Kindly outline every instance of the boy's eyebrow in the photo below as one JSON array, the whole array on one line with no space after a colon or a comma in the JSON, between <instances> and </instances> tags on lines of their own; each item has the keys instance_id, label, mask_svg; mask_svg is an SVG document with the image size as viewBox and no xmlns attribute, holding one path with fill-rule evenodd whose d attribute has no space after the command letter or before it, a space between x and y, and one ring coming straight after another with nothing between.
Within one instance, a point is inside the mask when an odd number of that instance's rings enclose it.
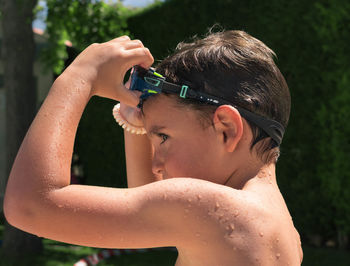
<instances>
[{"instance_id":1,"label":"boy's eyebrow","mask_svg":"<svg viewBox=\"0 0 350 266\"><path fill-rule=\"evenodd\" d=\"M153 135L154 135L159 132L159 131L164 129L165 128L167 127L163 126L153 125L150 129L148 133L148 134Z\"/></svg>"}]
</instances>

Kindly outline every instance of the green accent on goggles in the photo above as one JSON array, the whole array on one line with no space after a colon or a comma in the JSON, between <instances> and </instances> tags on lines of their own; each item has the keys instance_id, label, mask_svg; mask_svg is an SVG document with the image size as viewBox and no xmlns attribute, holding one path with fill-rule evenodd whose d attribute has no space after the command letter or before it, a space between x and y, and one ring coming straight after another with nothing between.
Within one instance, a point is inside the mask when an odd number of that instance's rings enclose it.
<instances>
[{"instance_id":1,"label":"green accent on goggles","mask_svg":"<svg viewBox=\"0 0 350 266\"><path fill-rule=\"evenodd\" d=\"M230 105L234 107L238 110L242 117L251 122L263 130L276 142L276 146L280 146L285 129L280 123L274 120L260 116L225 100L193 89L186 85L179 85L172 83L166 81L165 77L151 69L145 69L139 66L135 66L131 76L131 82L130 89L133 90L141 91L140 101L139 106L141 106L144 100L148 98L149 96L163 92L180 95L178 97L195 100L207 104L219 106L222 105Z\"/></svg>"}]
</instances>

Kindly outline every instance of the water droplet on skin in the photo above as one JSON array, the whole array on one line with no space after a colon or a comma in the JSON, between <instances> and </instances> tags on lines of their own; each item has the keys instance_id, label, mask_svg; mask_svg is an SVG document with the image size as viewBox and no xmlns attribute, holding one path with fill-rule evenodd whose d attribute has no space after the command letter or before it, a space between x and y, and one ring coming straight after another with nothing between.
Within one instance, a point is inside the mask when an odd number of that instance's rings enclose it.
<instances>
[{"instance_id":1,"label":"water droplet on skin","mask_svg":"<svg viewBox=\"0 0 350 266\"><path fill-rule=\"evenodd\" d=\"M202 197L201 195L197 195L198 202L199 201L203 198Z\"/></svg>"},{"instance_id":2,"label":"water droplet on skin","mask_svg":"<svg viewBox=\"0 0 350 266\"><path fill-rule=\"evenodd\" d=\"M219 208L220 206L218 202L216 202L214 210L216 212Z\"/></svg>"},{"instance_id":3,"label":"water droplet on skin","mask_svg":"<svg viewBox=\"0 0 350 266\"><path fill-rule=\"evenodd\" d=\"M263 171L259 174L258 175L259 178L263 178L265 175L265 171Z\"/></svg>"},{"instance_id":4,"label":"water droplet on skin","mask_svg":"<svg viewBox=\"0 0 350 266\"><path fill-rule=\"evenodd\" d=\"M187 199L187 202L190 203L193 201L191 199Z\"/></svg>"},{"instance_id":5,"label":"water droplet on skin","mask_svg":"<svg viewBox=\"0 0 350 266\"><path fill-rule=\"evenodd\" d=\"M231 225L227 226L227 230L229 230L229 234L233 234L231 233L233 232L235 228L234 224L229 224Z\"/></svg>"},{"instance_id":6,"label":"water droplet on skin","mask_svg":"<svg viewBox=\"0 0 350 266\"><path fill-rule=\"evenodd\" d=\"M276 256L277 259L281 258L280 257L280 253L277 253Z\"/></svg>"},{"instance_id":7,"label":"water droplet on skin","mask_svg":"<svg viewBox=\"0 0 350 266\"><path fill-rule=\"evenodd\" d=\"M237 217L239 214L238 210L234 210L234 217Z\"/></svg>"},{"instance_id":8,"label":"water droplet on skin","mask_svg":"<svg viewBox=\"0 0 350 266\"><path fill-rule=\"evenodd\" d=\"M277 238L276 241L277 244L279 242L279 238Z\"/></svg>"},{"instance_id":9,"label":"water droplet on skin","mask_svg":"<svg viewBox=\"0 0 350 266\"><path fill-rule=\"evenodd\" d=\"M264 236L263 232L260 232L259 234L262 238Z\"/></svg>"},{"instance_id":10,"label":"water droplet on skin","mask_svg":"<svg viewBox=\"0 0 350 266\"><path fill-rule=\"evenodd\" d=\"M167 199L167 195L165 194L163 194L163 200L166 200Z\"/></svg>"},{"instance_id":11,"label":"water droplet on skin","mask_svg":"<svg viewBox=\"0 0 350 266\"><path fill-rule=\"evenodd\" d=\"M64 206L62 205L58 205L59 208L62 208Z\"/></svg>"}]
</instances>

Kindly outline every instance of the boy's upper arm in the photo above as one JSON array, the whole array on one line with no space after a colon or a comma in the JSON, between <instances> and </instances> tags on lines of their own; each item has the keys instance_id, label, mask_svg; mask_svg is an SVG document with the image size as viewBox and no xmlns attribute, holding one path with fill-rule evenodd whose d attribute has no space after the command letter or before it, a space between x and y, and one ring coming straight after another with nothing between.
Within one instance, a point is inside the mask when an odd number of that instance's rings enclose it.
<instances>
[{"instance_id":1,"label":"boy's upper arm","mask_svg":"<svg viewBox=\"0 0 350 266\"><path fill-rule=\"evenodd\" d=\"M34 208L21 217L22 222L16 220L16 226L24 230L37 235L65 242L81 245L94 246L110 248L134 248L181 245L190 240L195 234L195 228L201 229L199 222L205 220L212 203L207 196L204 200L203 193L207 193L210 186L214 184L205 181L186 178L180 178L161 181L130 189L120 189L99 187L72 185L46 193L40 208Z\"/></svg>"}]
</instances>

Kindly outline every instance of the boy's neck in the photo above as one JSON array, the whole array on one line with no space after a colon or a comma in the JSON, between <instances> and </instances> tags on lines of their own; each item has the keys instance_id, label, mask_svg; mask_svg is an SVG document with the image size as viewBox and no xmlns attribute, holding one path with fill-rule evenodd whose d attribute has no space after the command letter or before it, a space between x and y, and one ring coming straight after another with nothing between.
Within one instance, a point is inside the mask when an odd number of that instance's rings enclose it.
<instances>
[{"instance_id":1,"label":"boy's neck","mask_svg":"<svg viewBox=\"0 0 350 266\"><path fill-rule=\"evenodd\" d=\"M248 165L241 167L235 171L233 173L231 176L224 185L227 186L231 187L235 189L239 189L241 190L246 188L253 179L257 179L263 181L261 182L275 183L276 181L275 170L275 165L276 164L272 163L263 165L265 164Z\"/></svg>"}]
</instances>

